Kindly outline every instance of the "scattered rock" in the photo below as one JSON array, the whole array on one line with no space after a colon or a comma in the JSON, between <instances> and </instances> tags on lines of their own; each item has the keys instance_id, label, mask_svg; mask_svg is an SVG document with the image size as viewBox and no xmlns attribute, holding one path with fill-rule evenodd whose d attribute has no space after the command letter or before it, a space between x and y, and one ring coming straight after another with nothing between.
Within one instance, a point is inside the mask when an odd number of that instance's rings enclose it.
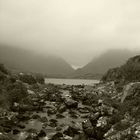
<instances>
[{"instance_id":1,"label":"scattered rock","mask_svg":"<svg viewBox=\"0 0 140 140\"><path fill-rule=\"evenodd\" d=\"M96 129L94 128L89 120L85 120L82 124L83 128L83 130L88 137L96 137Z\"/></svg>"},{"instance_id":2,"label":"scattered rock","mask_svg":"<svg viewBox=\"0 0 140 140\"><path fill-rule=\"evenodd\" d=\"M61 113L65 112L67 108L66 107L65 105L61 105L58 109L58 112Z\"/></svg>"},{"instance_id":3,"label":"scattered rock","mask_svg":"<svg viewBox=\"0 0 140 140\"><path fill-rule=\"evenodd\" d=\"M17 129L14 129L13 132L14 136L15 135L19 133L21 132Z\"/></svg>"},{"instance_id":4,"label":"scattered rock","mask_svg":"<svg viewBox=\"0 0 140 140\"><path fill-rule=\"evenodd\" d=\"M40 117L39 121L40 119L40 122L44 123L49 121L48 120L47 117Z\"/></svg>"},{"instance_id":5,"label":"scattered rock","mask_svg":"<svg viewBox=\"0 0 140 140\"><path fill-rule=\"evenodd\" d=\"M78 102L73 100L67 100L65 103L67 108L69 109L73 108L77 108L78 106Z\"/></svg>"},{"instance_id":6,"label":"scattered rock","mask_svg":"<svg viewBox=\"0 0 140 140\"><path fill-rule=\"evenodd\" d=\"M52 140L62 140L63 136L64 135L60 132L59 132L55 134L54 134L51 139Z\"/></svg>"},{"instance_id":7,"label":"scattered rock","mask_svg":"<svg viewBox=\"0 0 140 140\"><path fill-rule=\"evenodd\" d=\"M38 135L38 137L45 137L46 136L46 132L43 130L41 130Z\"/></svg>"},{"instance_id":8,"label":"scattered rock","mask_svg":"<svg viewBox=\"0 0 140 140\"><path fill-rule=\"evenodd\" d=\"M75 128L77 127L68 126L68 128L63 132L64 134L69 136L72 137L73 137L77 134L79 134L79 129Z\"/></svg>"},{"instance_id":9,"label":"scattered rock","mask_svg":"<svg viewBox=\"0 0 140 140\"><path fill-rule=\"evenodd\" d=\"M57 119L61 119L66 117L61 114L56 114Z\"/></svg>"}]
</instances>

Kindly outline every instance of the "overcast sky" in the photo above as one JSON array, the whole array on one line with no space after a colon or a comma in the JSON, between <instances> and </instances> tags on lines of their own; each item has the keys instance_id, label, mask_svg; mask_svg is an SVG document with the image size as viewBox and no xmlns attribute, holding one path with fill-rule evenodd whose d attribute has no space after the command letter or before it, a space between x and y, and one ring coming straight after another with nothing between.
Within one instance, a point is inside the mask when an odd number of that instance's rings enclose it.
<instances>
[{"instance_id":1,"label":"overcast sky","mask_svg":"<svg viewBox=\"0 0 140 140\"><path fill-rule=\"evenodd\" d=\"M0 43L7 43L21 47L33 49L45 53L53 53L63 57L70 63L73 65L80 66L85 64L94 57L100 54L106 50L110 48L121 48L136 49L140 48L140 0L0 0Z\"/></svg>"}]
</instances>

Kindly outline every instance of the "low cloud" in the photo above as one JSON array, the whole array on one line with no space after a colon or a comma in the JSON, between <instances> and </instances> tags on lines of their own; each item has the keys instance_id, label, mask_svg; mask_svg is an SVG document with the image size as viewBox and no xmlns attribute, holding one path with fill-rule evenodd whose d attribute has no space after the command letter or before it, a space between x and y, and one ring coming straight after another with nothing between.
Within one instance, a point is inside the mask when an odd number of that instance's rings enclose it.
<instances>
[{"instance_id":1,"label":"low cloud","mask_svg":"<svg viewBox=\"0 0 140 140\"><path fill-rule=\"evenodd\" d=\"M113 48L125 48L134 50L139 48L140 44L140 38L139 40L140 32L140 1L138 0L84 0L19 0L0 0L0 43L6 43L26 48L45 53L51 53L62 56L69 62L73 65L78 65L80 66L86 64L90 60L103 52L108 49Z\"/></svg>"}]
</instances>

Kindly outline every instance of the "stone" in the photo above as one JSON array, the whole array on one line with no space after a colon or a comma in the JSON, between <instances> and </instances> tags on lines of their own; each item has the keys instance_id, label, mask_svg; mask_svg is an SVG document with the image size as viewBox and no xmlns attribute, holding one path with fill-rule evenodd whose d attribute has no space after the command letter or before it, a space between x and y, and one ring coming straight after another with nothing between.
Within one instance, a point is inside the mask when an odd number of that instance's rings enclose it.
<instances>
[{"instance_id":1,"label":"stone","mask_svg":"<svg viewBox=\"0 0 140 140\"><path fill-rule=\"evenodd\" d=\"M78 111L83 114L89 113L89 110L85 107L81 108L78 108Z\"/></svg>"},{"instance_id":2,"label":"stone","mask_svg":"<svg viewBox=\"0 0 140 140\"><path fill-rule=\"evenodd\" d=\"M40 116L38 114L34 114L32 117L32 119L40 119Z\"/></svg>"},{"instance_id":3,"label":"stone","mask_svg":"<svg viewBox=\"0 0 140 140\"><path fill-rule=\"evenodd\" d=\"M24 129L25 127L25 125L19 124L16 126L20 128L20 129Z\"/></svg>"},{"instance_id":4,"label":"stone","mask_svg":"<svg viewBox=\"0 0 140 140\"><path fill-rule=\"evenodd\" d=\"M100 115L100 113L98 112L94 114L91 114L89 118L91 123L92 123L93 126L96 126L97 120L99 119Z\"/></svg>"},{"instance_id":5,"label":"stone","mask_svg":"<svg viewBox=\"0 0 140 140\"><path fill-rule=\"evenodd\" d=\"M107 126L108 124L108 118L106 117L100 117L97 122L96 126L99 127L103 128Z\"/></svg>"},{"instance_id":6,"label":"stone","mask_svg":"<svg viewBox=\"0 0 140 140\"><path fill-rule=\"evenodd\" d=\"M96 136L95 129L92 125L90 121L89 120L85 120L82 124L83 130L88 137L95 137Z\"/></svg>"},{"instance_id":7,"label":"stone","mask_svg":"<svg viewBox=\"0 0 140 140\"><path fill-rule=\"evenodd\" d=\"M43 116L45 117L41 117L39 120L43 123L48 122L48 121L47 117Z\"/></svg>"},{"instance_id":8,"label":"stone","mask_svg":"<svg viewBox=\"0 0 140 140\"><path fill-rule=\"evenodd\" d=\"M59 125L57 128L56 126L56 131L61 131L62 129Z\"/></svg>"},{"instance_id":9,"label":"stone","mask_svg":"<svg viewBox=\"0 0 140 140\"><path fill-rule=\"evenodd\" d=\"M79 118L78 117L78 115L76 111L75 110L71 110L69 111L70 117L71 117L75 119Z\"/></svg>"},{"instance_id":10,"label":"stone","mask_svg":"<svg viewBox=\"0 0 140 140\"><path fill-rule=\"evenodd\" d=\"M57 111L53 108L51 108L47 110L48 115L51 115L56 114Z\"/></svg>"},{"instance_id":11,"label":"stone","mask_svg":"<svg viewBox=\"0 0 140 140\"><path fill-rule=\"evenodd\" d=\"M35 129L29 129L28 128L27 133L28 134L26 140L39 140L38 135L38 131Z\"/></svg>"},{"instance_id":12,"label":"stone","mask_svg":"<svg viewBox=\"0 0 140 140\"><path fill-rule=\"evenodd\" d=\"M69 136L72 137L73 137L77 134L79 134L79 129L75 128L77 127L68 126L68 128L63 132L64 134Z\"/></svg>"},{"instance_id":13,"label":"stone","mask_svg":"<svg viewBox=\"0 0 140 140\"><path fill-rule=\"evenodd\" d=\"M57 127L57 120L53 119L51 119L48 125L52 127Z\"/></svg>"},{"instance_id":14,"label":"stone","mask_svg":"<svg viewBox=\"0 0 140 140\"><path fill-rule=\"evenodd\" d=\"M68 99L65 103L67 108L69 109L73 108L77 108L78 106L78 102L71 99L69 101Z\"/></svg>"},{"instance_id":15,"label":"stone","mask_svg":"<svg viewBox=\"0 0 140 140\"><path fill-rule=\"evenodd\" d=\"M58 112L61 113L65 112L67 108L66 107L65 105L61 105L58 109Z\"/></svg>"},{"instance_id":16,"label":"stone","mask_svg":"<svg viewBox=\"0 0 140 140\"><path fill-rule=\"evenodd\" d=\"M123 95L121 99L121 103L123 103L126 98L130 98L136 96L140 96L140 82L136 82L134 83L130 83L125 86L123 90Z\"/></svg>"},{"instance_id":17,"label":"stone","mask_svg":"<svg viewBox=\"0 0 140 140\"><path fill-rule=\"evenodd\" d=\"M13 132L14 136L15 135L19 133L21 132L17 129L14 129Z\"/></svg>"},{"instance_id":18,"label":"stone","mask_svg":"<svg viewBox=\"0 0 140 140\"><path fill-rule=\"evenodd\" d=\"M66 117L61 114L56 114L57 119L61 119Z\"/></svg>"},{"instance_id":19,"label":"stone","mask_svg":"<svg viewBox=\"0 0 140 140\"><path fill-rule=\"evenodd\" d=\"M12 129L7 127L4 127L3 130L4 132L8 133L12 131Z\"/></svg>"},{"instance_id":20,"label":"stone","mask_svg":"<svg viewBox=\"0 0 140 140\"><path fill-rule=\"evenodd\" d=\"M38 135L38 137L45 137L46 136L46 132L43 130L41 130Z\"/></svg>"},{"instance_id":21,"label":"stone","mask_svg":"<svg viewBox=\"0 0 140 140\"><path fill-rule=\"evenodd\" d=\"M16 117L21 121L26 121L30 119L30 116L26 114L20 114Z\"/></svg>"},{"instance_id":22,"label":"stone","mask_svg":"<svg viewBox=\"0 0 140 140\"><path fill-rule=\"evenodd\" d=\"M40 139L36 136L29 135L26 139L27 140L38 140Z\"/></svg>"},{"instance_id":23,"label":"stone","mask_svg":"<svg viewBox=\"0 0 140 140\"><path fill-rule=\"evenodd\" d=\"M64 135L60 132L59 132L55 134L54 134L51 139L52 140L62 140L63 136Z\"/></svg>"}]
</instances>

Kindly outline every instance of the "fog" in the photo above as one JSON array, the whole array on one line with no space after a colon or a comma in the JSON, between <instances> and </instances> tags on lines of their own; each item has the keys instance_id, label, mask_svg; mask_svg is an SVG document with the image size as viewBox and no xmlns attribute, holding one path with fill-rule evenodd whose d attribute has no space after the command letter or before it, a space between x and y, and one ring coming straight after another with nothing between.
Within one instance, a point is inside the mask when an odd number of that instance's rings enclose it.
<instances>
[{"instance_id":1,"label":"fog","mask_svg":"<svg viewBox=\"0 0 140 140\"><path fill-rule=\"evenodd\" d=\"M111 48L136 50L140 48L140 7L140 0L0 0L0 43L9 44L12 46L16 46L21 47L43 53L49 53L61 56L72 65L77 66L81 66L86 64L93 58L99 55L105 51Z\"/></svg>"}]
</instances>

